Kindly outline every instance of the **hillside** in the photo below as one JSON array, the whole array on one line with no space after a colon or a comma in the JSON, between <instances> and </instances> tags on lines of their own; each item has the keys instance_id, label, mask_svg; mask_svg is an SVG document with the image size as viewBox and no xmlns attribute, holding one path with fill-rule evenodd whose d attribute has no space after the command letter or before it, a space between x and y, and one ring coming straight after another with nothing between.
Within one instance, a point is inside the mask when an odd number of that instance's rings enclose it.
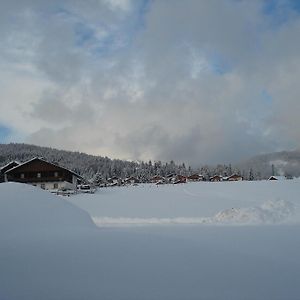
<instances>
[{"instance_id":1,"label":"hillside","mask_svg":"<svg viewBox=\"0 0 300 300\"><path fill-rule=\"evenodd\" d=\"M99 175L104 178L115 176L123 178L131 176L139 177L142 181L146 182L154 175L160 175L165 176L171 173L175 173L185 175L193 173L193 172L202 174L207 178L216 174L220 175L227 176L233 173L240 173L246 179L265 179L269 177L274 173L274 175L287 175L300 177L300 151L287 151L267 154L256 156L231 167L231 165L223 165L209 166L205 165L196 169L177 164L172 161L167 163L158 162L135 162L116 159L111 159L107 157L89 155L84 153L61 150L51 148L32 145L11 143L12 144L0 144L0 167L12 160L16 160L23 162L34 157L42 157L76 172L88 179L92 179Z\"/></svg>"},{"instance_id":2,"label":"hillside","mask_svg":"<svg viewBox=\"0 0 300 300\"><path fill-rule=\"evenodd\" d=\"M186 173L187 171L184 165L177 165L173 162L163 164L159 162L152 163L150 160L148 163L142 162L134 162L116 159L111 159L107 157L89 155L84 153L61 150L46 147L24 144L10 143L12 144L0 144L0 167L13 160L23 162L34 157L42 157L51 162L56 163L73 171L88 179L92 179L97 174L104 178L108 178L113 176L117 176L123 178L130 176L136 176L142 179L147 180L154 175L159 174L164 176L170 173Z\"/></svg>"},{"instance_id":3,"label":"hillside","mask_svg":"<svg viewBox=\"0 0 300 300\"><path fill-rule=\"evenodd\" d=\"M267 154L259 155L238 164L238 168L242 170L250 170L251 168L257 173L259 173L261 178L267 178L272 175L282 175L300 177L300 150L297 151L288 151L276 152Z\"/></svg>"}]
</instances>

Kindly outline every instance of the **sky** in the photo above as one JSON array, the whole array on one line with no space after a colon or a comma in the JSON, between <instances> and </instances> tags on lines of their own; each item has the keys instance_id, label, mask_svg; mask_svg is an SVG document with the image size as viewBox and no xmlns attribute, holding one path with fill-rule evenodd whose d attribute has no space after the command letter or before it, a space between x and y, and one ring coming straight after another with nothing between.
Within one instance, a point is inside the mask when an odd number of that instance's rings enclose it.
<instances>
[{"instance_id":1,"label":"sky","mask_svg":"<svg viewBox=\"0 0 300 300\"><path fill-rule=\"evenodd\" d=\"M257 154L300 148L300 1L294 0L84 0L0 0L0 143L21 142L129 160L155 160L184 162L194 166L206 163L223 163L236 162Z\"/></svg>"}]
</instances>

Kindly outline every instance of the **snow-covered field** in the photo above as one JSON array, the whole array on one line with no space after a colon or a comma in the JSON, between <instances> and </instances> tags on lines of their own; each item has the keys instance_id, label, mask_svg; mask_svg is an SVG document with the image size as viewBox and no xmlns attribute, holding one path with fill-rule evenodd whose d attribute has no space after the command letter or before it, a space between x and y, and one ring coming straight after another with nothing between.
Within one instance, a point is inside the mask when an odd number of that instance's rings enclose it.
<instances>
[{"instance_id":1,"label":"snow-covered field","mask_svg":"<svg viewBox=\"0 0 300 300\"><path fill-rule=\"evenodd\" d=\"M113 300L224 299L300 299L300 215L299 210L300 180L276 182L198 183L176 186L144 186L104 189L93 195L83 194L68 198L58 197L30 186L11 183L0 184L0 300L66 299L79 300L109 299ZM92 223L91 215L98 226Z\"/></svg>"},{"instance_id":2,"label":"snow-covered field","mask_svg":"<svg viewBox=\"0 0 300 300\"><path fill-rule=\"evenodd\" d=\"M218 225L229 224L233 225L242 224L266 224L297 223L300 219L300 180L291 180L289 181L232 182L215 183L207 182L202 182L179 185L171 185L159 186L148 184L135 187L130 187L103 189L92 195L80 194L70 198L71 202L85 210L90 214L98 226L112 226L161 225L184 224L213 224Z\"/></svg>"}]
</instances>

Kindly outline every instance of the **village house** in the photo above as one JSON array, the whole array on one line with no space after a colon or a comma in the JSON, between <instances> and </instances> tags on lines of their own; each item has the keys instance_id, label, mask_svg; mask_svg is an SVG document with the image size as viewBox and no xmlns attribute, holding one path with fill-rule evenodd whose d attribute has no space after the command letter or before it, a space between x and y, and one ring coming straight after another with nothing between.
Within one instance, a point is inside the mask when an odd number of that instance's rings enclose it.
<instances>
[{"instance_id":1,"label":"village house","mask_svg":"<svg viewBox=\"0 0 300 300\"><path fill-rule=\"evenodd\" d=\"M227 177L227 181L242 181L243 179L244 178L240 175L236 174L232 174L231 176Z\"/></svg>"},{"instance_id":2,"label":"village house","mask_svg":"<svg viewBox=\"0 0 300 300\"><path fill-rule=\"evenodd\" d=\"M204 179L203 175L195 174L193 174L189 176L188 175L187 179L189 182L193 182L204 181Z\"/></svg>"},{"instance_id":3,"label":"village house","mask_svg":"<svg viewBox=\"0 0 300 300\"><path fill-rule=\"evenodd\" d=\"M42 158L33 158L6 171L4 175L6 182L17 182L30 184L48 190L76 190L78 184L85 180L82 177L74 172L50 162L47 161Z\"/></svg>"},{"instance_id":4,"label":"village house","mask_svg":"<svg viewBox=\"0 0 300 300\"><path fill-rule=\"evenodd\" d=\"M175 179L176 175L175 173L171 173L166 176L166 180L168 183L172 183Z\"/></svg>"},{"instance_id":5,"label":"village house","mask_svg":"<svg viewBox=\"0 0 300 300\"><path fill-rule=\"evenodd\" d=\"M270 181L277 180L286 180L286 177L284 176L272 176L267 180L272 180Z\"/></svg>"},{"instance_id":6,"label":"village house","mask_svg":"<svg viewBox=\"0 0 300 300\"><path fill-rule=\"evenodd\" d=\"M109 186L115 186L122 185L122 180L116 176L112 176L114 177L111 177L107 179L108 185Z\"/></svg>"},{"instance_id":7,"label":"village house","mask_svg":"<svg viewBox=\"0 0 300 300\"><path fill-rule=\"evenodd\" d=\"M164 177L159 175L156 175L154 176L149 180L153 183L164 182L165 180L165 178Z\"/></svg>"},{"instance_id":8,"label":"village house","mask_svg":"<svg viewBox=\"0 0 300 300\"><path fill-rule=\"evenodd\" d=\"M132 176L130 177L125 179L124 182L126 184L137 184L141 182L136 178L137 177Z\"/></svg>"},{"instance_id":9,"label":"village house","mask_svg":"<svg viewBox=\"0 0 300 300\"><path fill-rule=\"evenodd\" d=\"M223 177L219 175L215 175L211 177L210 176L210 181L213 182L218 182L223 180Z\"/></svg>"},{"instance_id":10,"label":"village house","mask_svg":"<svg viewBox=\"0 0 300 300\"><path fill-rule=\"evenodd\" d=\"M187 177L182 175L176 175L176 177L174 179L173 184L175 184L186 183L187 181Z\"/></svg>"}]
</instances>

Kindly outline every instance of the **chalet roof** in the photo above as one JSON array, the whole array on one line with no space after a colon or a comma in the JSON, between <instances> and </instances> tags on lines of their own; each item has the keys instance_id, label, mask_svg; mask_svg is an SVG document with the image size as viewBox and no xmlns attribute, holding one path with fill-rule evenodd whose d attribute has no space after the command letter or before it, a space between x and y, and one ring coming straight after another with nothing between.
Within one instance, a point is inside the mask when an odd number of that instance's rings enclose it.
<instances>
[{"instance_id":1,"label":"chalet roof","mask_svg":"<svg viewBox=\"0 0 300 300\"><path fill-rule=\"evenodd\" d=\"M189 174L188 178L193 177L204 177L204 176L200 174L195 173L190 175Z\"/></svg>"},{"instance_id":2,"label":"chalet roof","mask_svg":"<svg viewBox=\"0 0 300 300\"><path fill-rule=\"evenodd\" d=\"M21 163L17 161L10 161L10 162L0 168L0 171L8 167L9 165L14 164L20 165Z\"/></svg>"},{"instance_id":3,"label":"chalet roof","mask_svg":"<svg viewBox=\"0 0 300 300\"><path fill-rule=\"evenodd\" d=\"M132 176L125 178L125 181L128 180L134 180L132 179L137 180L137 178L133 176Z\"/></svg>"},{"instance_id":4,"label":"chalet roof","mask_svg":"<svg viewBox=\"0 0 300 300\"><path fill-rule=\"evenodd\" d=\"M152 179L157 178L163 178L163 176L159 175L154 175L152 178Z\"/></svg>"},{"instance_id":5,"label":"chalet roof","mask_svg":"<svg viewBox=\"0 0 300 300\"><path fill-rule=\"evenodd\" d=\"M177 175L175 173L171 173L167 175L166 178L176 177L175 176Z\"/></svg>"},{"instance_id":6,"label":"chalet roof","mask_svg":"<svg viewBox=\"0 0 300 300\"><path fill-rule=\"evenodd\" d=\"M274 180L284 180L287 178L284 176L272 176L268 179L271 180L273 179Z\"/></svg>"},{"instance_id":7,"label":"chalet roof","mask_svg":"<svg viewBox=\"0 0 300 300\"><path fill-rule=\"evenodd\" d=\"M63 167L45 160L45 159L37 157L35 157L23 163L19 164L19 165L8 170L4 173L8 173L7 174L23 166L31 163L32 162L37 160L54 166L69 172L73 174L75 176L79 178L84 179L82 176L76 173L75 172Z\"/></svg>"}]
</instances>

